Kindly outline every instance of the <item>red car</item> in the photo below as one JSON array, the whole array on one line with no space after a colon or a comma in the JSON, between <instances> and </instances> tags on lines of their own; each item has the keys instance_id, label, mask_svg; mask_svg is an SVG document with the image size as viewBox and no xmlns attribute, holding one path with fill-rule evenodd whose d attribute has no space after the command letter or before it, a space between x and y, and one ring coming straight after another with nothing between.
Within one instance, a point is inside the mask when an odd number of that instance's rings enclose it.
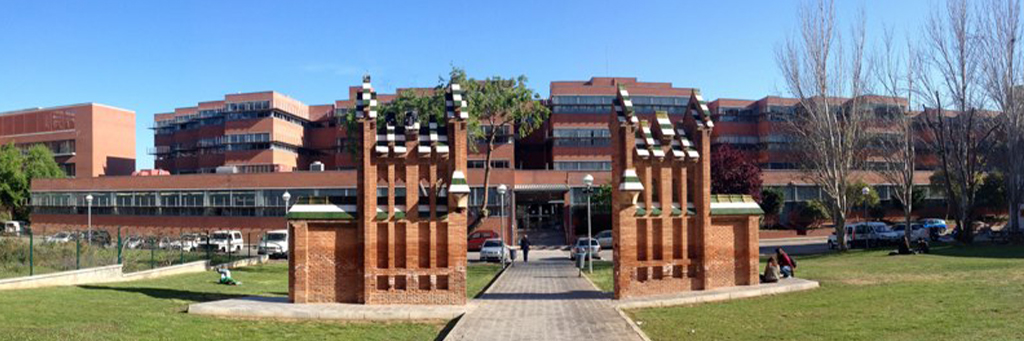
<instances>
[{"instance_id":1,"label":"red car","mask_svg":"<svg viewBox=\"0 0 1024 341\"><path fill-rule=\"evenodd\" d=\"M468 251L479 251L482 247L482 245L486 240L500 237L496 232L488 230L473 231L468 237L467 246Z\"/></svg>"}]
</instances>

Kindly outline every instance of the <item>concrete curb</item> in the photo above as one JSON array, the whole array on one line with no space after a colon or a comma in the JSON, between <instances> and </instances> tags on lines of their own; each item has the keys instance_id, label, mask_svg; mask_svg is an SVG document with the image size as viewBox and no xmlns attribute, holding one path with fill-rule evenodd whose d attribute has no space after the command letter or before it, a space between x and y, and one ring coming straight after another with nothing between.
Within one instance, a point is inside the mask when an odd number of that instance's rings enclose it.
<instances>
[{"instance_id":1,"label":"concrete curb","mask_svg":"<svg viewBox=\"0 0 1024 341\"><path fill-rule=\"evenodd\" d=\"M457 317L465 313L465 306L434 306L400 305L370 306L359 304L342 304L338 303L322 304L293 304L288 302L286 297L248 297L240 299L233 299L200 303L189 305L187 313L192 314L220 317L243 318L262 318L292 320L372 321L379 322L408 321L433 321L437 320L446 321Z\"/></svg>"},{"instance_id":2,"label":"concrete curb","mask_svg":"<svg viewBox=\"0 0 1024 341\"><path fill-rule=\"evenodd\" d=\"M756 288L752 286L742 286L691 292L681 295L642 298L617 302L616 307L620 309L634 309L691 305L762 296L775 295L785 293L811 290L819 287L819 282L802 279L790 279L775 283L758 285Z\"/></svg>"},{"instance_id":3,"label":"concrete curb","mask_svg":"<svg viewBox=\"0 0 1024 341\"><path fill-rule=\"evenodd\" d=\"M448 331L444 336L443 340L450 340L450 335L456 335L456 331L460 329L463 324L463 317L474 309L475 309L475 303L469 302L467 306L466 312L459 316L457 316L458 320ZM501 270L499 274L493 279L479 296L487 295L493 288L503 277L506 272L511 266L507 266Z\"/></svg>"}]
</instances>

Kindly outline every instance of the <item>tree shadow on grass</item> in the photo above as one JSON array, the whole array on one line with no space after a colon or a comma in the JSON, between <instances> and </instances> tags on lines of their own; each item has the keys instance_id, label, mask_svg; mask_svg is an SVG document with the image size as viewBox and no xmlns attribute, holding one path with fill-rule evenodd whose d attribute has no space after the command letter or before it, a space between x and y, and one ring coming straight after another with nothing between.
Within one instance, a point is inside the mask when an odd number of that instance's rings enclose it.
<instances>
[{"instance_id":1,"label":"tree shadow on grass","mask_svg":"<svg viewBox=\"0 0 1024 341\"><path fill-rule=\"evenodd\" d=\"M172 299L189 301L194 302L203 302L237 298L252 296L253 295L245 295L222 293L189 291L172 289L158 288L122 287L99 286L87 285L81 285L79 288L91 290L104 290L143 294L153 298L162 299Z\"/></svg>"}]
</instances>

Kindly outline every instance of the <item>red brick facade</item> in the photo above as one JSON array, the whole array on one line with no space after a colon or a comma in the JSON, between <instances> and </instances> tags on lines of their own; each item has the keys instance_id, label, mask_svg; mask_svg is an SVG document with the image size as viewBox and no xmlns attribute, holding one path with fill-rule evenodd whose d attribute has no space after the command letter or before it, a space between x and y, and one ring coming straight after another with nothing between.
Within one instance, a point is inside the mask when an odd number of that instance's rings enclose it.
<instances>
[{"instance_id":1,"label":"red brick facade","mask_svg":"<svg viewBox=\"0 0 1024 341\"><path fill-rule=\"evenodd\" d=\"M315 303L338 302L372 304L466 304L466 207L458 200L468 194L465 176L467 148L467 124L457 113L448 119L446 126L448 139L445 143L433 143L424 150L417 129L406 129L404 142L394 139L394 129L390 120L387 129L387 146L382 145L375 117L367 109L361 119L360 162L357 173L358 211L355 221L323 220L291 220L289 229L292 234L291 245L289 299L295 303ZM429 195L420 200L421 188ZM401 189L405 194L399 197L397 189ZM378 195L386 188L386 197ZM455 190L461 184L466 190Z\"/></svg>"},{"instance_id":2,"label":"red brick facade","mask_svg":"<svg viewBox=\"0 0 1024 341\"><path fill-rule=\"evenodd\" d=\"M721 215L712 219L710 177L710 151L712 126L706 107L696 90L691 97L689 112L681 121L673 122L664 114L652 125L635 117L627 90L622 88L613 108L609 124L612 136L613 162L613 206L614 282L616 298L654 295L693 290L704 290L718 287L756 284L758 259L758 215ZM688 210L691 200L693 211Z\"/></svg>"}]
</instances>

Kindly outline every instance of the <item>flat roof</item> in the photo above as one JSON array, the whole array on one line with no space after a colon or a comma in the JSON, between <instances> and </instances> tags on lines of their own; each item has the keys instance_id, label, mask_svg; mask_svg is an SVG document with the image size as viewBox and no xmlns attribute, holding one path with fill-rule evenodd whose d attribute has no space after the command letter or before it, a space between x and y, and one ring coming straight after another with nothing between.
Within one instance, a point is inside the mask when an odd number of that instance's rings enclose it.
<instances>
[{"instance_id":1,"label":"flat roof","mask_svg":"<svg viewBox=\"0 0 1024 341\"><path fill-rule=\"evenodd\" d=\"M64 105L49 107L39 107L20 109L2 112L0 112L0 116L21 114L41 111L45 111L62 109L79 107L92 106L97 106L106 108L134 113L134 111L127 109L104 104L100 103L90 102L83 103Z\"/></svg>"}]
</instances>

